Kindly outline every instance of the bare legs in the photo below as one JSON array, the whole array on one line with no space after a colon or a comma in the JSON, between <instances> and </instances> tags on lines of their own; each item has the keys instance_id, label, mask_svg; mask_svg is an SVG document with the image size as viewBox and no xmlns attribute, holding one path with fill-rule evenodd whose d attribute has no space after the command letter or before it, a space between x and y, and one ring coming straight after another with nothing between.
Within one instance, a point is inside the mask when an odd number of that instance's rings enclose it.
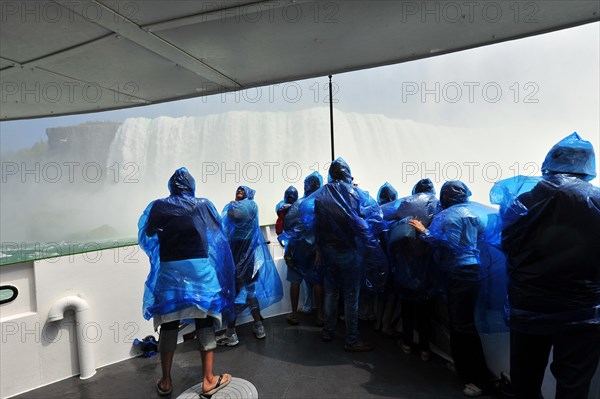
<instances>
[{"instance_id":1,"label":"bare legs","mask_svg":"<svg viewBox=\"0 0 600 399\"><path fill-rule=\"evenodd\" d=\"M160 357L162 373L162 378L158 381L161 391L168 391L172 388L171 369L174 356L174 352L161 352Z\"/></svg>"},{"instance_id":2,"label":"bare legs","mask_svg":"<svg viewBox=\"0 0 600 399\"><path fill-rule=\"evenodd\" d=\"M219 375L215 376L213 372L213 364L214 350L210 350L208 351L201 351L201 356L203 372L203 378L202 391L205 393L210 391L214 389L219 382ZM224 374L220 382L220 386L227 384L231 380L232 376L228 374Z\"/></svg>"},{"instance_id":3,"label":"bare legs","mask_svg":"<svg viewBox=\"0 0 600 399\"><path fill-rule=\"evenodd\" d=\"M216 347L216 342L213 327L213 320L210 316L205 319L195 319L198 346L201 353L203 392L208 392L220 386L224 386L231 380L231 376L228 374L214 376L213 369L214 350ZM160 334L159 347L162 376L157 383L159 391L159 395L167 395L172 390L172 385L171 370L177 343L177 339L179 320L162 324Z\"/></svg>"},{"instance_id":4,"label":"bare legs","mask_svg":"<svg viewBox=\"0 0 600 399\"><path fill-rule=\"evenodd\" d=\"M251 314L255 322L259 322L262 321L262 317L260 313L260 309L258 308L256 308L251 310Z\"/></svg>"}]
</instances>

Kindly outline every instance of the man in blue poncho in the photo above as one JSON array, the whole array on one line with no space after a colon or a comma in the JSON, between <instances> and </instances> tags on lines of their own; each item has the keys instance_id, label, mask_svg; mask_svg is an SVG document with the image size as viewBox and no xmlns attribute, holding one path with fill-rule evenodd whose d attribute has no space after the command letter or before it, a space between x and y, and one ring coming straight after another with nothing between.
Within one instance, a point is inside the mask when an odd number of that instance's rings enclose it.
<instances>
[{"instance_id":1,"label":"man in blue poncho","mask_svg":"<svg viewBox=\"0 0 600 399\"><path fill-rule=\"evenodd\" d=\"M223 229L228 239L235 265L235 282L236 296L234 317L228 322L227 329L224 333L217 337L217 345L236 346L239 342L235 328L236 317L248 309L254 320L253 333L259 339L264 339L266 335L260 310L282 299L282 285L268 247L259 227L258 218L258 207L254 200L255 190L245 186L239 186L236 191L235 201L231 201L224 209L222 213L222 221Z\"/></svg>"},{"instance_id":2,"label":"man in blue poncho","mask_svg":"<svg viewBox=\"0 0 600 399\"><path fill-rule=\"evenodd\" d=\"M314 286L317 312L316 324L323 327L322 295L322 274L315 266L317 248L315 244L307 242L301 222L299 210L304 201L322 186L322 177L318 172L314 172L304 179L304 196L292 205L284 221L284 231L279 237L280 242L285 242L284 257L288 268L286 278L290 285L290 296L292 307L292 311L286 318L291 325L299 325L298 310L298 304L301 282L305 281L308 287L307 292L311 295Z\"/></svg>"},{"instance_id":3,"label":"man in blue poncho","mask_svg":"<svg viewBox=\"0 0 600 399\"><path fill-rule=\"evenodd\" d=\"M459 181L448 181L442 187L440 194L440 202L443 210L435 215L428 230L418 219L412 219L407 222L420 233L420 238L433 245L436 250L436 258L440 266L447 274L447 293L451 350L456 369L465 384L463 394L470 397L479 396L494 389L494 378L487 365L480 338L475 323L475 308L479 290L480 261L477 246L478 237L484 233L483 223L469 208L469 197L471 193L467 186Z\"/></svg>"},{"instance_id":4,"label":"man in blue poncho","mask_svg":"<svg viewBox=\"0 0 600 399\"><path fill-rule=\"evenodd\" d=\"M359 339L358 324L358 307L360 291L363 284L375 289L381 289L387 272L387 262L375 236L385 229L380 209L376 202L364 191L352 185L352 178L349 167L342 158L337 158L330 166L328 183L314 194L314 234L319 248L321 265L324 269L325 303L325 323L323 331L323 341L330 341L333 337L337 320L337 307L340 287L344 293L346 331L345 350L355 352L373 350L373 345Z\"/></svg>"},{"instance_id":5,"label":"man in blue poncho","mask_svg":"<svg viewBox=\"0 0 600 399\"><path fill-rule=\"evenodd\" d=\"M439 203L435 195L435 189L430 179L421 179L413 188L411 196L401 199L398 208L395 213L395 219L399 221L392 230L393 238L389 245L389 251L390 261L394 267L394 278L397 290L401 297L402 335L401 348L407 355L412 352L415 326L419 336L418 348L422 360L427 361L430 357L431 317L433 313L434 299L439 290L436 266L433 261L433 252L431 246L416 237L413 228L406 224L407 219L415 218L422 222L425 227L429 226L438 209Z\"/></svg>"},{"instance_id":6,"label":"man in blue poncho","mask_svg":"<svg viewBox=\"0 0 600 399\"><path fill-rule=\"evenodd\" d=\"M502 235L502 243L508 257L509 293L511 341L511 376L514 390L518 398L541 398L541 387L551 348L553 349L553 360L550 367L556 379L556 399L587 399L591 380L600 360L600 189L587 182L596 176L594 150L591 144L574 133L555 145L547 155L542 166L543 178L531 191L520 195L509 208L509 213L522 215L509 223L505 224Z\"/></svg>"},{"instance_id":7,"label":"man in blue poncho","mask_svg":"<svg viewBox=\"0 0 600 399\"><path fill-rule=\"evenodd\" d=\"M230 374L213 375L213 355L216 344L213 323L221 324L221 313L228 313L233 306L234 292L233 278L234 268L232 257L220 225L220 218L210 200L194 197L195 181L186 168L179 168L169 180L170 197L153 201L145 210L138 224L140 245L150 258L151 270L146 281L144 297L144 318L153 318L155 329L160 326L159 349L163 376L155 383L159 396L171 395L172 390L171 367L176 347L179 326L182 319L195 319L197 337L201 355L203 373L202 392L207 395L212 395L231 381Z\"/></svg>"}]
</instances>

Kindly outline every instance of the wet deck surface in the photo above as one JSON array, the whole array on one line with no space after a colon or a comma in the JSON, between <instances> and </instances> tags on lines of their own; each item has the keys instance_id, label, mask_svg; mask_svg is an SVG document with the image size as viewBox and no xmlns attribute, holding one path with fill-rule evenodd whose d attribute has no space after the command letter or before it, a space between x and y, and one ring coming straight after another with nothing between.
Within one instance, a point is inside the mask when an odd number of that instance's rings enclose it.
<instances>
[{"instance_id":1,"label":"wet deck surface","mask_svg":"<svg viewBox=\"0 0 600 399\"><path fill-rule=\"evenodd\" d=\"M321 329L315 326L312 316L302 314L299 326L288 326L284 315L264 320L267 336L264 340L257 340L252 333L250 323L238 327L239 345L235 347L218 347L215 354L215 373L226 372L249 381L256 387L260 398L411 398L420 399L437 398L465 398L462 393L463 386L458 377L446 367L447 361L433 354L429 362L422 361L417 352L410 355L404 354L396 344L396 340L385 337L373 330L370 324L361 321L361 332L365 338L376 345L375 351L362 353L348 353L343 350L343 323L338 323L338 334L332 342L326 343L321 340ZM98 369L97 374L87 381L74 377L13 397L46 399L57 398L159 398L154 385L160 374L160 362L157 356L152 358L134 358ZM178 345L172 372L173 388L171 398L176 398L180 394L201 381L201 363L194 339Z\"/></svg>"}]
</instances>

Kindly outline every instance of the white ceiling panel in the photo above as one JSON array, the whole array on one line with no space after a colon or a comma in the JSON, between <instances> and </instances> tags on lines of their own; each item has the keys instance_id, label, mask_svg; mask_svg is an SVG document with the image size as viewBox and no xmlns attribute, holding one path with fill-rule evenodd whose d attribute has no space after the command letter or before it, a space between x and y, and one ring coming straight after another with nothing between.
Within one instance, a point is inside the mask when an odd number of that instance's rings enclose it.
<instances>
[{"instance_id":1,"label":"white ceiling panel","mask_svg":"<svg viewBox=\"0 0 600 399\"><path fill-rule=\"evenodd\" d=\"M77 2L73 1L70 9L52 1L11 1L1 0L0 5L0 50L2 58L23 63L75 46L79 45L112 33L112 32L94 23L99 8L90 7L84 8L75 6ZM87 19L75 12L77 10L91 17Z\"/></svg>"},{"instance_id":2,"label":"white ceiling panel","mask_svg":"<svg viewBox=\"0 0 600 399\"><path fill-rule=\"evenodd\" d=\"M224 10L233 5L242 6L248 4L256 3L256 1L222 1L186 0L177 0L169 1L165 5L165 1L147 0L142 2L138 1L131 1L99 0L100 3L112 9L125 17L142 26L149 25L163 21L176 19L209 13L216 10Z\"/></svg>"},{"instance_id":3,"label":"white ceiling panel","mask_svg":"<svg viewBox=\"0 0 600 399\"><path fill-rule=\"evenodd\" d=\"M6 80L2 80L2 105L0 109L0 116L1 120L18 119L23 114L23 110L34 115L41 115L52 116L56 110L71 110L70 113L80 113L121 107L125 106L137 105L134 99L94 83L80 82L70 78L65 78L44 70L37 68L35 69L26 69Z\"/></svg>"},{"instance_id":4,"label":"white ceiling panel","mask_svg":"<svg viewBox=\"0 0 600 399\"><path fill-rule=\"evenodd\" d=\"M330 1L283 0L277 1L128 1L102 0L11 1L1 0L0 72L2 107L0 118L4 120L99 111L167 101L403 62L548 32L600 20L600 1L483 1L473 2L364 0ZM27 90L49 84L54 80L63 85L97 85L108 94L96 103L71 101L51 101L43 95L33 101Z\"/></svg>"},{"instance_id":5,"label":"white ceiling panel","mask_svg":"<svg viewBox=\"0 0 600 399\"><path fill-rule=\"evenodd\" d=\"M210 81L189 70L184 68L165 58L157 56L151 51L122 37L114 37L110 40L102 41L85 47L85 51L69 57L58 59L43 65L46 70L56 71L75 80L92 83L121 92L131 100L140 103L151 102L151 99L163 97L181 97L191 92L200 93L210 87ZM152 67L148 68L149 63Z\"/></svg>"}]
</instances>

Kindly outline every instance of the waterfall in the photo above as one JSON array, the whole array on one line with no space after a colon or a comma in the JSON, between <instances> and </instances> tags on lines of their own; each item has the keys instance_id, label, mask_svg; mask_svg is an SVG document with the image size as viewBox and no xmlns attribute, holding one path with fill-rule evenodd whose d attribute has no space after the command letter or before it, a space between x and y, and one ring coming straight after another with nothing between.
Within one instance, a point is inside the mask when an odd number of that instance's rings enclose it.
<instances>
[{"instance_id":1,"label":"waterfall","mask_svg":"<svg viewBox=\"0 0 600 399\"><path fill-rule=\"evenodd\" d=\"M257 190L256 201L260 208L260 224L272 224L276 218L273 207L283 196L284 191L291 183L302 193L304 177L317 170L326 178L330 152L328 107L287 112L256 112L236 111L205 116L140 118L128 118L119 127L106 153L97 159L107 159L102 180L93 180L95 168L90 168L83 180L76 169L76 182L66 182L67 172L59 182L33 181L30 176L8 176L12 181L2 185L2 241L57 241L103 237L136 237L138 217L151 200L168 196L167 181L176 168L186 166L196 179L196 196L210 198L219 212L233 197L238 185L247 185ZM539 164L558 136L562 137L564 132L546 136L526 135L517 130L508 132L490 127L471 129L430 125L373 114L346 113L337 109L334 114L336 130L336 155L346 158L359 185L375 196L380 185L388 181L403 195L407 195L416 181L429 176L438 190L445 180L462 179L472 190L474 200L486 203L493 182L517 174L539 174ZM68 160L52 159L61 165Z\"/></svg>"}]
</instances>

